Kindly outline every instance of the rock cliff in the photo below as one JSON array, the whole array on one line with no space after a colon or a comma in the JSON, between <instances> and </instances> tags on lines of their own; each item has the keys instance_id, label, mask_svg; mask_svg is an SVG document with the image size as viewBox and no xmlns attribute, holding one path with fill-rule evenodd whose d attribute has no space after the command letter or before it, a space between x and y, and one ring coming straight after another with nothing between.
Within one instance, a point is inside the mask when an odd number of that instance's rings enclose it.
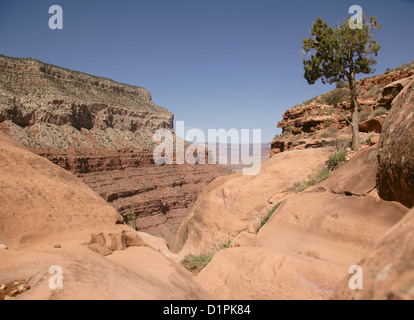
<instances>
[{"instance_id":1,"label":"rock cliff","mask_svg":"<svg viewBox=\"0 0 414 320\"><path fill-rule=\"evenodd\" d=\"M20 59L0 56L0 130L35 153L44 157L63 168L74 173L126 217L129 213L138 218L137 224L140 229L165 238L172 247L179 225L203 188L218 176L231 172L218 165L201 165L159 166L155 164L152 155L154 146L153 133L158 129L165 129L173 131L173 115L166 109L153 104L149 90L115 82L111 80L61 68L32 59Z\"/></svg>"}]
</instances>

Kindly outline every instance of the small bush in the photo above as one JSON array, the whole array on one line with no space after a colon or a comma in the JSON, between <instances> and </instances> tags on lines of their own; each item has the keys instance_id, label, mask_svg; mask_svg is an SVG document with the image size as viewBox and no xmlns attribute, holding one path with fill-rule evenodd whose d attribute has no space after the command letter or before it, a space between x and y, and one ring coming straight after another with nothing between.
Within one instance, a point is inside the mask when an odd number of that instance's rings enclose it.
<instances>
[{"instance_id":1,"label":"small bush","mask_svg":"<svg viewBox=\"0 0 414 320\"><path fill-rule=\"evenodd\" d=\"M273 139L273 141L281 138L282 136L282 134L276 134Z\"/></svg>"},{"instance_id":2,"label":"small bush","mask_svg":"<svg viewBox=\"0 0 414 320\"><path fill-rule=\"evenodd\" d=\"M349 85L344 81L342 80L338 81L336 84L336 88L340 89L345 88Z\"/></svg>"},{"instance_id":3,"label":"small bush","mask_svg":"<svg viewBox=\"0 0 414 320\"><path fill-rule=\"evenodd\" d=\"M335 150L330 156L327 162L327 168L331 170L335 170L336 169L343 164L346 160L347 153L346 150L341 148L342 149Z\"/></svg>"},{"instance_id":4,"label":"small bush","mask_svg":"<svg viewBox=\"0 0 414 320\"><path fill-rule=\"evenodd\" d=\"M347 100L349 100L350 96L350 92L349 89L343 88L338 88L324 94L321 98L322 103L333 105L339 104Z\"/></svg>"},{"instance_id":5,"label":"small bush","mask_svg":"<svg viewBox=\"0 0 414 320\"><path fill-rule=\"evenodd\" d=\"M290 190L298 193L303 191L310 187L320 183L325 180L330 176L330 172L329 168L325 167L324 167L314 176L310 176L309 175L308 180L304 180L296 183L293 186Z\"/></svg>"},{"instance_id":6,"label":"small bush","mask_svg":"<svg viewBox=\"0 0 414 320\"><path fill-rule=\"evenodd\" d=\"M230 240L226 243L225 243L218 247L218 251L221 250L226 249L230 247L231 242Z\"/></svg>"},{"instance_id":7,"label":"small bush","mask_svg":"<svg viewBox=\"0 0 414 320\"><path fill-rule=\"evenodd\" d=\"M303 181L297 182L296 182L290 190L291 191L293 191L297 193L301 192L305 190L309 187L308 181L304 180Z\"/></svg>"},{"instance_id":8,"label":"small bush","mask_svg":"<svg viewBox=\"0 0 414 320\"><path fill-rule=\"evenodd\" d=\"M370 116L370 119L372 119L382 115L388 112L388 110L387 109L383 107L378 107L380 108L375 109Z\"/></svg>"},{"instance_id":9,"label":"small bush","mask_svg":"<svg viewBox=\"0 0 414 320\"><path fill-rule=\"evenodd\" d=\"M330 120L328 120L324 122L324 127L326 128L330 127L331 123L332 124Z\"/></svg>"},{"instance_id":10,"label":"small bush","mask_svg":"<svg viewBox=\"0 0 414 320\"><path fill-rule=\"evenodd\" d=\"M284 127L284 132L292 132L293 128L293 126L289 126L285 128Z\"/></svg>"},{"instance_id":11,"label":"small bush","mask_svg":"<svg viewBox=\"0 0 414 320\"><path fill-rule=\"evenodd\" d=\"M216 253L221 250L229 248L231 243L231 239L229 241L223 244L216 247L215 251L214 251L210 253L202 253L199 255L194 255L190 254L185 257L180 263L187 269L193 273L193 275L195 275L199 273L202 269L208 265Z\"/></svg>"},{"instance_id":12,"label":"small bush","mask_svg":"<svg viewBox=\"0 0 414 320\"><path fill-rule=\"evenodd\" d=\"M320 137L325 138L334 138L338 136L339 130L335 127L330 127L324 131L320 134Z\"/></svg>"},{"instance_id":13,"label":"small bush","mask_svg":"<svg viewBox=\"0 0 414 320\"><path fill-rule=\"evenodd\" d=\"M286 139L290 139L294 137L294 135L290 132L284 132L281 137L282 138Z\"/></svg>"},{"instance_id":14,"label":"small bush","mask_svg":"<svg viewBox=\"0 0 414 320\"><path fill-rule=\"evenodd\" d=\"M372 113L372 110L368 108L363 108L365 109L361 110L358 116L359 117L359 121L360 123L365 121L368 120Z\"/></svg>"},{"instance_id":15,"label":"small bush","mask_svg":"<svg viewBox=\"0 0 414 320\"><path fill-rule=\"evenodd\" d=\"M311 186L318 184L323 181L327 179L330 175L330 170L326 167L325 167L321 169L316 176L310 176L309 178L308 185Z\"/></svg>"},{"instance_id":16,"label":"small bush","mask_svg":"<svg viewBox=\"0 0 414 320\"><path fill-rule=\"evenodd\" d=\"M128 225L134 229L136 231L137 231L136 220L137 216L136 211L136 205L133 203L131 203L130 208L126 216L127 217L127 221Z\"/></svg>"},{"instance_id":17,"label":"small bush","mask_svg":"<svg viewBox=\"0 0 414 320\"><path fill-rule=\"evenodd\" d=\"M352 145L352 140L350 139L339 139L334 142L334 146L339 150L346 150L346 149L351 147Z\"/></svg>"},{"instance_id":18,"label":"small bush","mask_svg":"<svg viewBox=\"0 0 414 320\"><path fill-rule=\"evenodd\" d=\"M207 254L203 253L201 254L196 256L191 254L187 255L183 261L180 263L189 270L196 274L200 272L204 267L208 265L212 259L214 255L214 253Z\"/></svg>"},{"instance_id":19,"label":"small bush","mask_svg":"<svg viewBox=\"0 0 414 320\"><path fill-rule=\"evenodd\" d=\"M258 230L260 230L267 222L271 217L276 210L278 209L282 202L280 202L277 204L271 209L267 215L262 221L260 226Z\"/></svg>"}]
</instances>

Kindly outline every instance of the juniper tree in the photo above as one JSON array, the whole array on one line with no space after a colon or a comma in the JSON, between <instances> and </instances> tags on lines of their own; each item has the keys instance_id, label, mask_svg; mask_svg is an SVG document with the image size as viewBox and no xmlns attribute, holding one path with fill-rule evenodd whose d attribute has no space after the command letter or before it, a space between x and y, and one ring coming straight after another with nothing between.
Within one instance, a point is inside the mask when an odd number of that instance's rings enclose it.
<instances>
[{"instance_id":1,"label":"juniper tree","mask_svg":"<svg viewBox=\"0 0 414 320\"><path fill-rule=\"evenodd\" d=\"M318 16L312 27L311 32L312 37L303 39L303 50L310 59L303 59L304 68L305 72L304 76L309 84L313 84L319 79L324 83L330 84L341 81L346 81L350 91L350 97L352 120L352 146L354 150L358 150L360 145L359 138L359 127L358 114L357 91L355 85L355 75L361 73L368 74L376 71L373 67L376 63L375 57L377 56L380 45L372 38L375 31L380 29L381 25L377 23L376 17L373 17L368 20L364 17L361 29L351 29L347 20L341 25L331 27Z\"/></svg>"}]
</instances>

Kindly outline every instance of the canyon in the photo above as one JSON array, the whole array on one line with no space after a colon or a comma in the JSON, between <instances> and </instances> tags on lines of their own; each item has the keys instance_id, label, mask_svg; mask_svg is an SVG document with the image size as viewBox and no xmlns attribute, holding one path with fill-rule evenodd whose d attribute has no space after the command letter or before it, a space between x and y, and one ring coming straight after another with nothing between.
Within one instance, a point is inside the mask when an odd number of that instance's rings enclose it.
<instances>
[{"instance_id":1,"label":"canyon","mask_svg":"<svg viewBox=\"0 0 414 320\"><path fill-rule=\"evenodd\" d=\"M347 143L351 134L346 119L349 115L344 88L339 88L286 111L279 125L284 132L272 142L271 158L263 162L257 175L250 176L215 165L155 165L152 158L154 143L151 138L154 130L161 128L173 131L171 113L153 104L147 90L47 65L35 60L2 57L0 79L0 262L0 299L276 299L413 299L414 276L412 271L414 175L413 135L414 121L414 62L359 82L361 114L361 151L352 151ZM50 266L57 264L64 269L64 290L51 290L48 285ZM364 276L363 289L353 289L349 286L350 268L356 265L362 268ZM188 258L210 257L207 262L196 270L186 270ZM130 226L131 214L134 218L137 231ZM264 149L263 160L270 149ZM345 99L338 103L337 95Z\"/></svg>"},{"instance_id":2,"label":"canyon","mask_svg":"<svg viewBox=\"0 0 414 320\"><path fill-rule=\"evenodd\" d=\"M115 208L127 219L136 219L136 224L139 229L157 236L162 236L173 248L178 228L192 206L201 190L218 176L231 173L231 171L219 165L170 165L160 166L154 163L153 149L156 144L153 140L153 133L159 129L166 129L173 132L173 115L167 110L154 104L149 91L143 88L118 83L109 79L97 77L47 64L33 59L19 59L0 56L0 130L19 142L33 152L75 174Z\"/></svg>"}]
</instances>

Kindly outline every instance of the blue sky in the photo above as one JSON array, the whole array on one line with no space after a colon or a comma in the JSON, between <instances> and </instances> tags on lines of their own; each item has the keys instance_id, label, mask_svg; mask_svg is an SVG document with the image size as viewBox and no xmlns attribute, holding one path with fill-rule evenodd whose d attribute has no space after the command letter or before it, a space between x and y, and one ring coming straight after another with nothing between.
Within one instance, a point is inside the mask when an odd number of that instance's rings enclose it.
<instances>
[{"instance_id":1,"label":"blue sky","mask_svg":"<svg viewBox=\"0 0 414 320\"><path fill-rule=\"evenodd\" d=\"M262 142L270 141L279 130L275 125L280 121L285 110L314 96L330 90L329 86L319 83L309 86L303 77L302 54L302 38L307 37L313 23L318 15L330 24L349 18L348 8L354 4L360 5L368 17L377 16L382 28L375 37L381 46L376 74L413 60L414 1L405 0L383 1L313 1L237 0L124 0L115 1L36 0L0 0L0 53L9 56L34 58L63 67L110 78L116 81L144 87L151 91L155 103L173 112L176 120L185 121L186 127L198 127L207 133L207 129L262 129ZM52 30L48 29L49 7L55 4L62 6L64 15L63 30Z\"/></svg>"}]
</instances>

